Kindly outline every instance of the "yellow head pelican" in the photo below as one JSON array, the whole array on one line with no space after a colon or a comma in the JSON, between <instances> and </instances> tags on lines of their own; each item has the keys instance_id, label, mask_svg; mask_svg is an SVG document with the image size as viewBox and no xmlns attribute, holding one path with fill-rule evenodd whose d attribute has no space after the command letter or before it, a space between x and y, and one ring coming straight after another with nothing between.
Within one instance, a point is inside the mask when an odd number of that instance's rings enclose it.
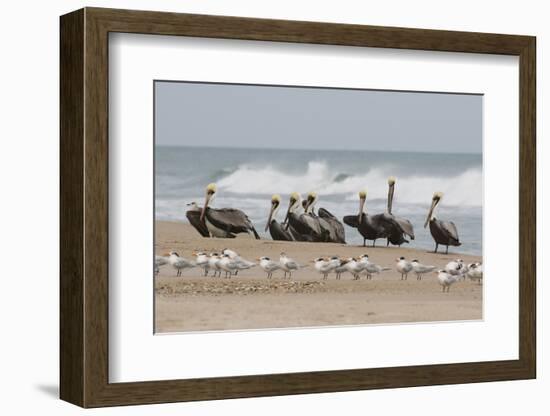
<instances>
[{"instance_id":1,"label":"yellow head pelican","mask_svg":"<svg viewBox=\"0 0 550 416\"><path fill-rule=\"evenodd\" d=\"M307 202L305 208L306 213L311 209L312 211L314 206L317 201L318 197L317 193L312 191L313 192L309 192L307 196Z\"/></svg>"},{"instance_id":2,"label":"yellow head pelican","mask_svg":"<svg viewBox=\"0 0 550 416\"><path fill-rule=\"evenodd\" d=\"M208 205L215 196L215 195L217 191L217 187L215 183L211 183L207 185L205 195L205 200L204 205L201 212L200 221L203 221Z\"/></svg>"},{"instance_id":3,"label":"yellow head pelican","mask_svg":"<svg viewBox=\"0 0 550 416\"><path fill-rule=\"evenodd\" d=\"M301 197L299 193L297 192L292 192L290 196L289 201L289 205L285 216L284 223L287 223L289 215L295 211L300 207L301 203Z\"/></svg>"},{"instance_id":4,"label":"yellow head pelican","mask_svg":"<svg viewBox=\"0 0 550 416\"><path fill-rule=\"evenodd\" d=\"M273 217L277 211L280 206L281 200L281 199L280 195L276 194L274 194L271 199L271 206L267 222L265 227L265 231L267 231L271 222Z\"/></svg>"},{"instance_id":5,"label":"yellow head pelican","mask_svg":"<svg viewBox=\"0 0 550 416\"><path fill-rule=\"evenodd\" d=\"M364 190L359 191L358 196L359 194L359 199L360 203L359 206L358 223L360 224L362 221L362 216L365 203L366 199L367 193L366 189Z\"/></svg>"},{"instance_id":6,"label":"yellow head pelican","mask_svg":"<svg viewBox=\"0 0 550 416\"><path fill-rule=\"evenodd\" d=\"M424 226L424 228L426 228L432 218L433 212L435 208L442 198L444 193L440 192L436 192L433 194L431 206L428 213Z\"/></svg>"}]
</instances>

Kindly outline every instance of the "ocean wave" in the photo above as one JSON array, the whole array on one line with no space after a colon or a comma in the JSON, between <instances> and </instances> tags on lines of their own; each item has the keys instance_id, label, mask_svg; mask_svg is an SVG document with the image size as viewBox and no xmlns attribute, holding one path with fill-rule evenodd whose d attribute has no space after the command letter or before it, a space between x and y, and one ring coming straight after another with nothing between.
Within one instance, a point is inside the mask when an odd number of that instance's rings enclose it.
<instances>
[{"instance_id":1,"label":"ocean wave","mask_svg":"<svg viewBox=\"0 0 550 416\"><path fill-rule=\"evenodd\" d=\"M239 166L236 170L219 179L218 184L221 191L230 192L236 194L289 194L293 192L306 192L313 191L318 192L320 196L340 196L347 200L357 199L357 191L367 189L368 194L367 201L375 199L384 199L387 195L387 178L393 174L389 169L373 168L362 174L353 174L342 172L334 172L326 162L318 161L310 161L305 172L299 173L288 173L271 166L258 167L244 164ZM471 168L455 176L427 176L412 174L397 178L394 203L424 204L429 202L435 191L444 192L443 202L447 205L456 206L482 206L482 188L483 178L481 169Z\"/></svg>"}]
</instances>

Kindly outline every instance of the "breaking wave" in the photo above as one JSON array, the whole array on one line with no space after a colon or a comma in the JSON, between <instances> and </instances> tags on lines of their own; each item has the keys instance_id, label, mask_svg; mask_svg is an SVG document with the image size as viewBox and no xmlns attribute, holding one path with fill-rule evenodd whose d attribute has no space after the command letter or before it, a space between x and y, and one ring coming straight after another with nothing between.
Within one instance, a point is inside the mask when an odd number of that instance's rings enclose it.
<instances>
[{"instance_id":1,"label":"breaking wave","mask_svg":"<svg viewBox=\"0 0 550 416\"><path fill-rule=\"evenodd\" d=\"M362 174L333 171L327 162L310 161L305 172L295 173L289 173L272 166L259 167L244 164L219 179L218 184L219 188L226 192L237 194L288 194L292 192L303 192L316 191L322 196L334 196L343 197L348 200L356 199L358 190L366 189L368 194L367 200L384 199L387 195L387 177L393 174L390 169L374 168ZM425 176L412 174L408 176L397 177L395 200L403 203L422 204L428 203L435 191L444 192L444 205L459 206L482 206L482 190L483 178L481 169L471 168L454 176Z\"/></svg>"}]
</instances>

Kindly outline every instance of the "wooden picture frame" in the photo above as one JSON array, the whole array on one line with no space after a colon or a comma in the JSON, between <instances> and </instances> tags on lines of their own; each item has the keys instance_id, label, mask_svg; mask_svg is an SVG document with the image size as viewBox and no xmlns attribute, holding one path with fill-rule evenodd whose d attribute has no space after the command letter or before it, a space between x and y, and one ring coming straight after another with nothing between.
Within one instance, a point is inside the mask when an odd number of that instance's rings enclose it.
<instances>
[{"instance_id":1,"label":"wooden picture frame","mask_svg":"<svg viewBox=\"0 0 550 416\"><path fill-rule=\"evenodd\" d=\"M60 20L61 37L60 42L61 89L60 94L61 169L60 324L60 395L62 399L83 407L92 407L345 391L536 378L536 176L535 109L536 39L528 36L475 33L292 21L92 8L86 8L62 16ZM348 370L124 383L109 383L108 374L108 171L108 36L110 32L287 42L508 55L519 56L520 184L519 356L518 360Z\"/></svg>"}]
</instances>

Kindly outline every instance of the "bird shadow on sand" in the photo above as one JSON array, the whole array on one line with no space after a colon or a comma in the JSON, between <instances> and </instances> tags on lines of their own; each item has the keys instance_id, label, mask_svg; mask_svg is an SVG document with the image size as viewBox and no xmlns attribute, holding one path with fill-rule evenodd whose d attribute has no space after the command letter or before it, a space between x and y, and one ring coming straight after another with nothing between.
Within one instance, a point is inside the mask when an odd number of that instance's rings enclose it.
<instances>
[{"instance_id":1,"label":"bird shadow on sand","mask_svg":"<svg viewBox=\"0 0 550 416\"><path fill-rule=\"evenodd\" d=\"M49 384L51 385L45 384L38 384L40 385L35 385L35 389L40 392L52 398L57 399L59 398L59 386L57 385Z\"/></svg>"}]
</instances>

